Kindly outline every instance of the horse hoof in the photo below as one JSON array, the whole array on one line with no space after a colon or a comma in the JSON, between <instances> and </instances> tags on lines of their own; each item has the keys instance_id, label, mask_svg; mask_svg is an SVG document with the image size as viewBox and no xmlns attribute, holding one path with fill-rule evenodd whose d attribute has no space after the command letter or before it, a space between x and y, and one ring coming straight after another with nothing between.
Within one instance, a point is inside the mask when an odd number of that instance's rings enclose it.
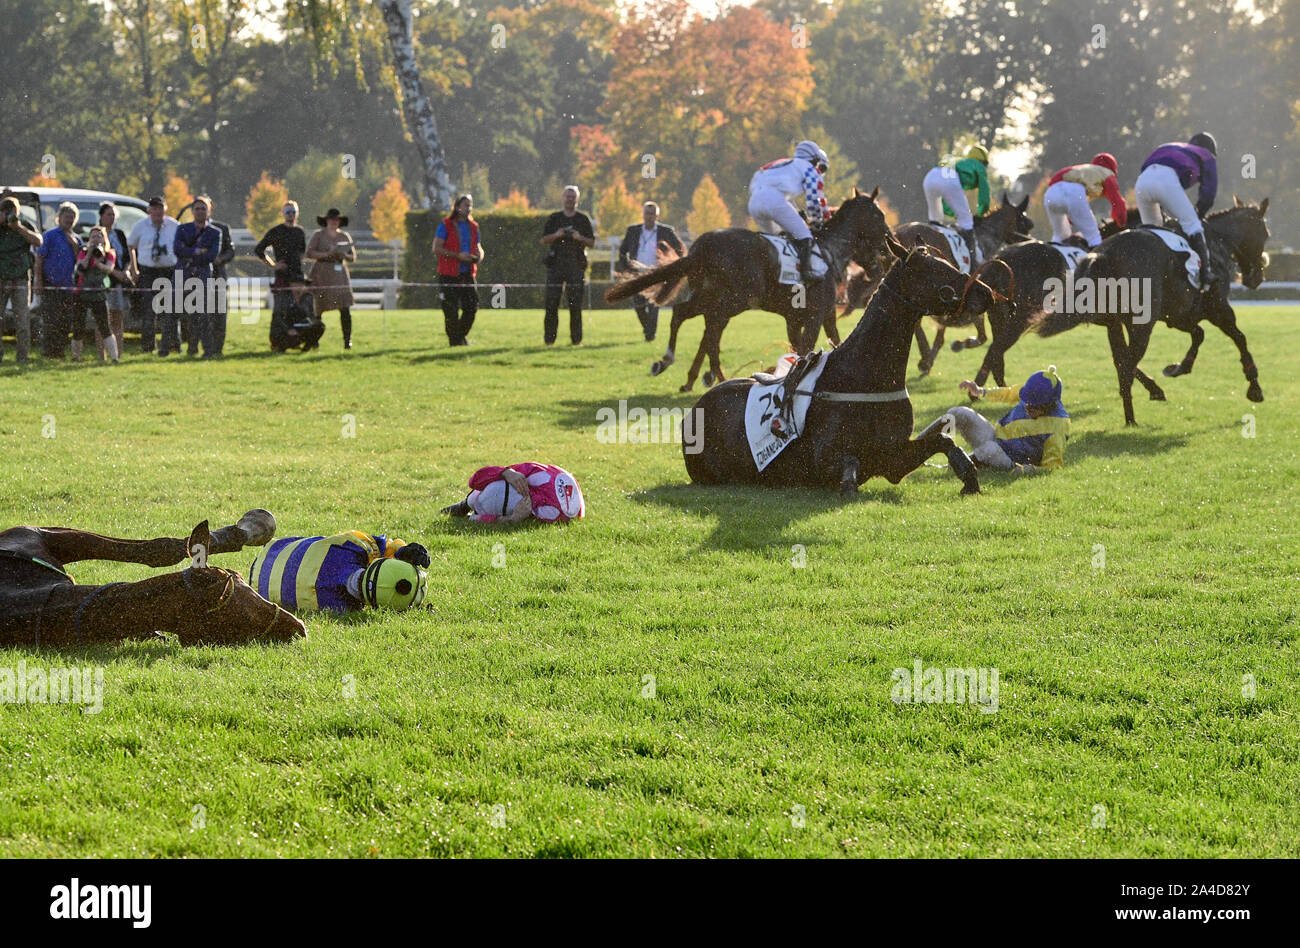
<instances>
[{"instance_id":1,"label":"horse hoof","mask_svg":"<svg viewBox=\"0 0 1300 948\"><path fill-rule=\"evenodd\" d=\"M1261 387L1257 381L1252 381L1248 387L1247 396L1250 401L1255 402L1263 402L1264 396Z\"/></svg>"},{"instance_id":2,"label":"horse hoof","mask_svg":"<svg viewBox=\"0 0 1300 948\"><path fill-rule=\"evenodd\" d=\"M692 392L693 384L684 384L679 388L679 392L684 393Z\"/></svg>"},{"instance_id":3,"label":"horse hoof","mask_svg":"<svg viewBox=\"0 0 1300 948\"><path fill-rule=\"evenodd\" d=\"M277 526L274 516L268 511L262 508L255 508L245 513L236 524L244 533L246 546L263 546L273 538Z\"/></svg>"},{"instance_id":4,"label":"horse hoof","mask_svg":"<svg viewBox=\"0 0 1300 948\"><path fill-rule=\"evenodd\" d=\"M987 337L980 337L971 337L965 340L964 347L967 349L972 349L982 347L987 341Z\"/></svg>"},{"instance_id":5,"label":"horse hoof","mask_svg":"<svg viewBox=\"0 0 1300 948\"><path fill-rule=\"evenodd\" d=\"M965 484L961 490L959 496L967 496L980 494L982 492L978 484Z\"/></svg>"},{"instance_id":6,"label":"horse hoof","mask_svg":"<svg viewBox=\"0 0 1300 948\"><path fill-rule=\"evenodd\" d=\"M952 352L957 353L961 352L964 348L964 341L958 340L951 343L950 348Z\"/></svg>"},{"instance_id":7,"label":"horse hoof","mask_svg":"<svg viewBox=\"0 0 1300 948\"><path fill-rule=\"evenodd\" d=\"M701 380L706 388L712 387L716 379L711 371L706 371L703 375Z\"/></svg>"},{"instance_id":8,"label":"horse hoof","mask_svg":"<svg viewBox=\"0 0 1300 948\"><path fill-rule=\"evenodd\" d=\"M1158 401L1162 402L1167 400L1165 393L1161 390L1157 389L1156 391L1150 393L1150 401Z\"/></svg>"},{"instance_id":9,"label":"horse hoof","mask_svg":"<svg viewBox=\"0 0 1300 948\"><path fill-rule=\"evenodd\" d=\"M1186 374L1180 364L1167 365L1162 371L1164 376L1169 377L1177 377L1181 375Z\"/></svg>"},{"instance_id":10,"label":"horse hoof","mask_svg":"<svg viewBox=\"0 0 1300 948\"><path fill-rule=\"evenodd\" d=\"M919 377L927 377L930 373L931 367L923 365L918 365Z\"/></svg>"},{"instance_id":11,"label":"horse hoof","mask_svg":"<svg viewBox=\"0 0 1300 948\"><path fill-rule=\"evenodd\" d=\"M650 368L650 373L652 377L657 376L663 372L666 366L662 361L655 361Z\"/></svg>"}]
</instances>

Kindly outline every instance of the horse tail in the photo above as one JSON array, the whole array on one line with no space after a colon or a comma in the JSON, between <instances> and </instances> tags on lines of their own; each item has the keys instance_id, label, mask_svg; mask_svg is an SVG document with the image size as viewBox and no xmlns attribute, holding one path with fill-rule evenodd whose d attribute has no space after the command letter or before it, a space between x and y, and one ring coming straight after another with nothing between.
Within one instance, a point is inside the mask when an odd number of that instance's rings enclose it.
<instances>
[{"instance_id":1,"label":"horse tail","mask_svg":"<svg viewBox=\"0 0 1300 948\"><path fill-rule=\"evenodd\" d=\"M606 302L615 302L629 298L645 289L658 284L664 284L663 288L657 295L657 302L663 302L681 280L685 279L695 267L691 256L687 255L661 267L656 268L632 279L615 284L604 294Z\"/></svg>"},{"instance_id":2,"label":"horse tail","mask_svg":"<svg viewBox=\"0 0 1300 948\"><path fill-rule=\"evenodd\" d=\"M1050 337L1074 328L1089 321L1088 315L1071 312L1048 312L1031 319L1027 331L1034 332L1043 337Z\"/></svg>"}]
</instances>

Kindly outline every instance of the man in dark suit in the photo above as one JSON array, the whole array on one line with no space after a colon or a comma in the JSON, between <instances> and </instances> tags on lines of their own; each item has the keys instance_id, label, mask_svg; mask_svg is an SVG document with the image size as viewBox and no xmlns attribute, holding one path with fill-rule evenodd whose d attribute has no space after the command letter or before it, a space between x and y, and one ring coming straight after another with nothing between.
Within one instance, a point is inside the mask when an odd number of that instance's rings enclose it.
<instances>
[{"instance_id":1,"label":"man in dark suit","mask_svg":"<svg viewBox=\"0 0 1300 948\"><path fill-rule=\"evenodd\" d=\"M228 286L227 293L218 293L217 298L217 309L211 316L211 327L214 357L222 357L226 337L228 309ZM232 261L236 255L233 246L230 229L227 224L214 220L210 220L210 226L214 227L221 233L220 252L213 265L213 278L224 281L228 278L226 265Z\"/></svg>"},{"instance_id":2,"label":"man in dark suit","mask_svg":"<svg viewBox=\"0 0 1300 948\"><path fill-rule=\"evenodd\" d=\"M632 269L632 260L651 268L658 266L658 254L661 248L668 248L680 255L684 254L684 247L672 227L658 223L659 207L654 201L647 201L643 206L643 224L629 226L620 246L616 268L620 273ZM657 332L658 308L652 300L640 293L633 298L633 304L647 341L653 341Z\"/></svg>"}]
</instances>

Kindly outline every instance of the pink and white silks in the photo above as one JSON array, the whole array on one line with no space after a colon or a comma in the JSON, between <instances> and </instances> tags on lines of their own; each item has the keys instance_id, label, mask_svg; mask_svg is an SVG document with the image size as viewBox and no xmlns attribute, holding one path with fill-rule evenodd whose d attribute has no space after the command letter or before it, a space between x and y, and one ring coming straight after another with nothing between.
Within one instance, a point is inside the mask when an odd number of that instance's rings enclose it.
<instances>
[{"instance_id":1,"label":"pink and white silks","mask_svg":"<svg viewBox=\"0 0 1300 948\"><path fill-rule=\"evenodd\" d=\"M585 517L585 503L580 487L572 474L557 466L535 462L524 462L507 466L487 466L476 471L469 481L471 491L466 500L473 510L472 519L482 522L513 521L524 518L526 509L534 517L544 522L562 522ZM525 498L516 485L527 487L529 505L525 509L518 506ZM519 475L507 478L506 471Z\"/></svg>"}]
</instances>

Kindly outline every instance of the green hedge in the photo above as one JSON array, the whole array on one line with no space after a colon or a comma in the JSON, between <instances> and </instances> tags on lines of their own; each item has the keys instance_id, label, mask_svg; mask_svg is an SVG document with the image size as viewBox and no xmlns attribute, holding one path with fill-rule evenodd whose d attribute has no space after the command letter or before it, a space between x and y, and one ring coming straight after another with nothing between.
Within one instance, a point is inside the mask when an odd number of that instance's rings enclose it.
<instances>
[{"instance_id":1,"label":"green hedge","mask_svg":"<svg viewBox=\"0 0 1300 948\"><path fill-rule=\"evenodd\" d=\"M1270 261L1265 273L1265 278L1270 281L1281 282L1291 282L1300 281L1300 253L1294 252L1269 252Z\"/></svg>"},{"instance_id":2,"label":"green hedge","mask_svg":"<svg viewBox=\"0 0 1300 948\"><path fill-rule=\"evenodd\" d=\"M488 214L476 217L486 257L478 269L477 279L480 286L480 307L491 307L491 284L542 283L545 278L543 259L547 249L539 243L549 211L524 214ZM401 278L408 283L437 283L437 264L431 249L434 235L443 216L440 212L417 210L406 214L406 235ZM594 276L596 283L588 282L588 308L608 308L601 298L608 281L608 252L599 245L589 251L589 280ZM400 304L403 308L435 308L439 307L437 287L407 287L401 289ZM508 308L540 308L544 302L544 290L541 286L533 288L508 288L507 293ZM622 303L615 306L622 308L631 305Z\"/></svg>"}]
</instances>

